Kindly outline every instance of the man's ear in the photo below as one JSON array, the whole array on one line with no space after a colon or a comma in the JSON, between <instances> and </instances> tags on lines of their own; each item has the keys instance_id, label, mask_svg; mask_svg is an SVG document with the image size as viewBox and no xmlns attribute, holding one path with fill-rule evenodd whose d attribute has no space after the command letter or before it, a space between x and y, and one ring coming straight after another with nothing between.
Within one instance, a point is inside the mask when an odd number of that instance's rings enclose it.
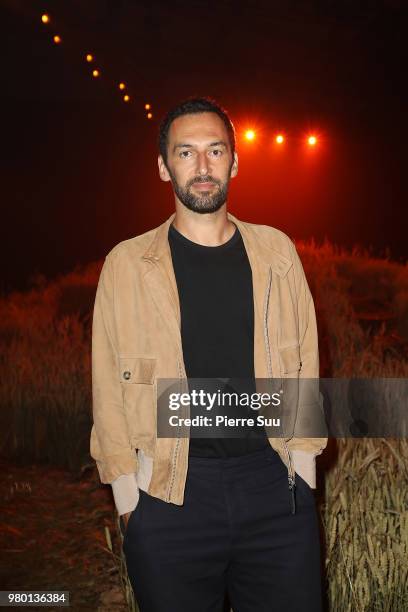
<instances>
[{"instance_id":1,"label":"man's ear","mask_svg":"<svg viewBox=\"0 0 408 612\"><path fill-rule=\"evenodd\" d=\"M237 152L234 152L234 161L231 167L230 177L232 178L236 176L238 172L238 156Z\"/></svg>"},{"instance_id":2,"label":"man's ear","mask_svg":"<svg viewBox=\"0 0 408 612\"><path fill-rule=\"evenodd\" d=\"M162 181L166 182L171 181L171 178L167 168L164 162L162 155L158 155L158 162L159 174Z\"/></svg>"}]
</instances>

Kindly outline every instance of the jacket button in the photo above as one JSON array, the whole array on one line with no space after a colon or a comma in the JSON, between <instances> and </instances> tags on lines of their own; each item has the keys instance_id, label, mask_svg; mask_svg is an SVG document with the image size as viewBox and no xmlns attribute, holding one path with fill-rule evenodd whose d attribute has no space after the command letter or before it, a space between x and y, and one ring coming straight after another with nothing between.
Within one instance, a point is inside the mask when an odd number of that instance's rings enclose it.
<instances>
[{"instance_id":1,"label":"jacket button","mask_svg":"<svg viewBox=\"0 0 408 612\"><path fill-rule=\"evenodd\" d=\"M123 377L125 380L129 380L131 376L131 372L130 371L127 371L123 372Z\"/></svg>"}]
</instances>

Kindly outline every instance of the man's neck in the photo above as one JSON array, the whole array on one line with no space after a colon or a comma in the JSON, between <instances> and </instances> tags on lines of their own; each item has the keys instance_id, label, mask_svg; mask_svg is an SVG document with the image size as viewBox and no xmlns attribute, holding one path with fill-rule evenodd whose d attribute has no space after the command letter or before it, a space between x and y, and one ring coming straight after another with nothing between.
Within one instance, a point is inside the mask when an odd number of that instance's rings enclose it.
<instances>
[{"instance_id":1,"label":"man's neck","mask_svg":"<svg viewBox=\"0 0 408 612\"><path fill-rule=\"evenodd\" d=\"M219 246L225 243L231 238L235 231L236 227L234 223L229 221L225 210L214 213L201 214L190 211L186 211L192 214L185 214L177 212L172 224L180 233L190 240L198 244L205 246Z\"/></svg>"}]
</instances>

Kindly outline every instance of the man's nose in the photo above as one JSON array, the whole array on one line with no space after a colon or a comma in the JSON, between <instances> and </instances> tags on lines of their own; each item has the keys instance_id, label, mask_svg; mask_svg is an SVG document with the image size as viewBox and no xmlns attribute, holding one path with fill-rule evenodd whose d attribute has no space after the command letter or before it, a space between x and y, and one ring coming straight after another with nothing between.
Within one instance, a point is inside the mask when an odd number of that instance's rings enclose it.
<instances>
[{"instance_id":1,"label":"man's nose","mask_svg":"<svg viewBox=\"0 0 408 612\"><path fill-rule=\"evenodd\" d=\"M197 169L200 175L204 175L208 174L208 169L209 171L208 164L208 158L205 152L201 153L199 153L197 157L197 162L198 166Z\"/></svg>"}]
</instances>

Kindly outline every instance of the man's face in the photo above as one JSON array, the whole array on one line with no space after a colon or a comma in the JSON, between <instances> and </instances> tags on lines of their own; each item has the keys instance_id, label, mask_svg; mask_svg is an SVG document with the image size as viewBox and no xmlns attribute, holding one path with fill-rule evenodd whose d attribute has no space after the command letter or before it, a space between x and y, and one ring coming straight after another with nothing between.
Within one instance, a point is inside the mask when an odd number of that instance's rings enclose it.
<instances>
[{"instance_id":1,"label":"man's face","mask_svg":"<svg viewBox=\"0 0 408 612\"><path fill-rule=\"evenodd\" d=\"M168 135L168 157L166 166L160 155L158 160L160 176L164 181L171 181L178 200L189 210L199 213L211 213L216 211L226 202L230 178L236 175L238 162L237 155L233 160L226 127L221 119L217 114L208 112L197 114L190 114L179 117L172 122Z\"/></svg>"}]
</instances>

